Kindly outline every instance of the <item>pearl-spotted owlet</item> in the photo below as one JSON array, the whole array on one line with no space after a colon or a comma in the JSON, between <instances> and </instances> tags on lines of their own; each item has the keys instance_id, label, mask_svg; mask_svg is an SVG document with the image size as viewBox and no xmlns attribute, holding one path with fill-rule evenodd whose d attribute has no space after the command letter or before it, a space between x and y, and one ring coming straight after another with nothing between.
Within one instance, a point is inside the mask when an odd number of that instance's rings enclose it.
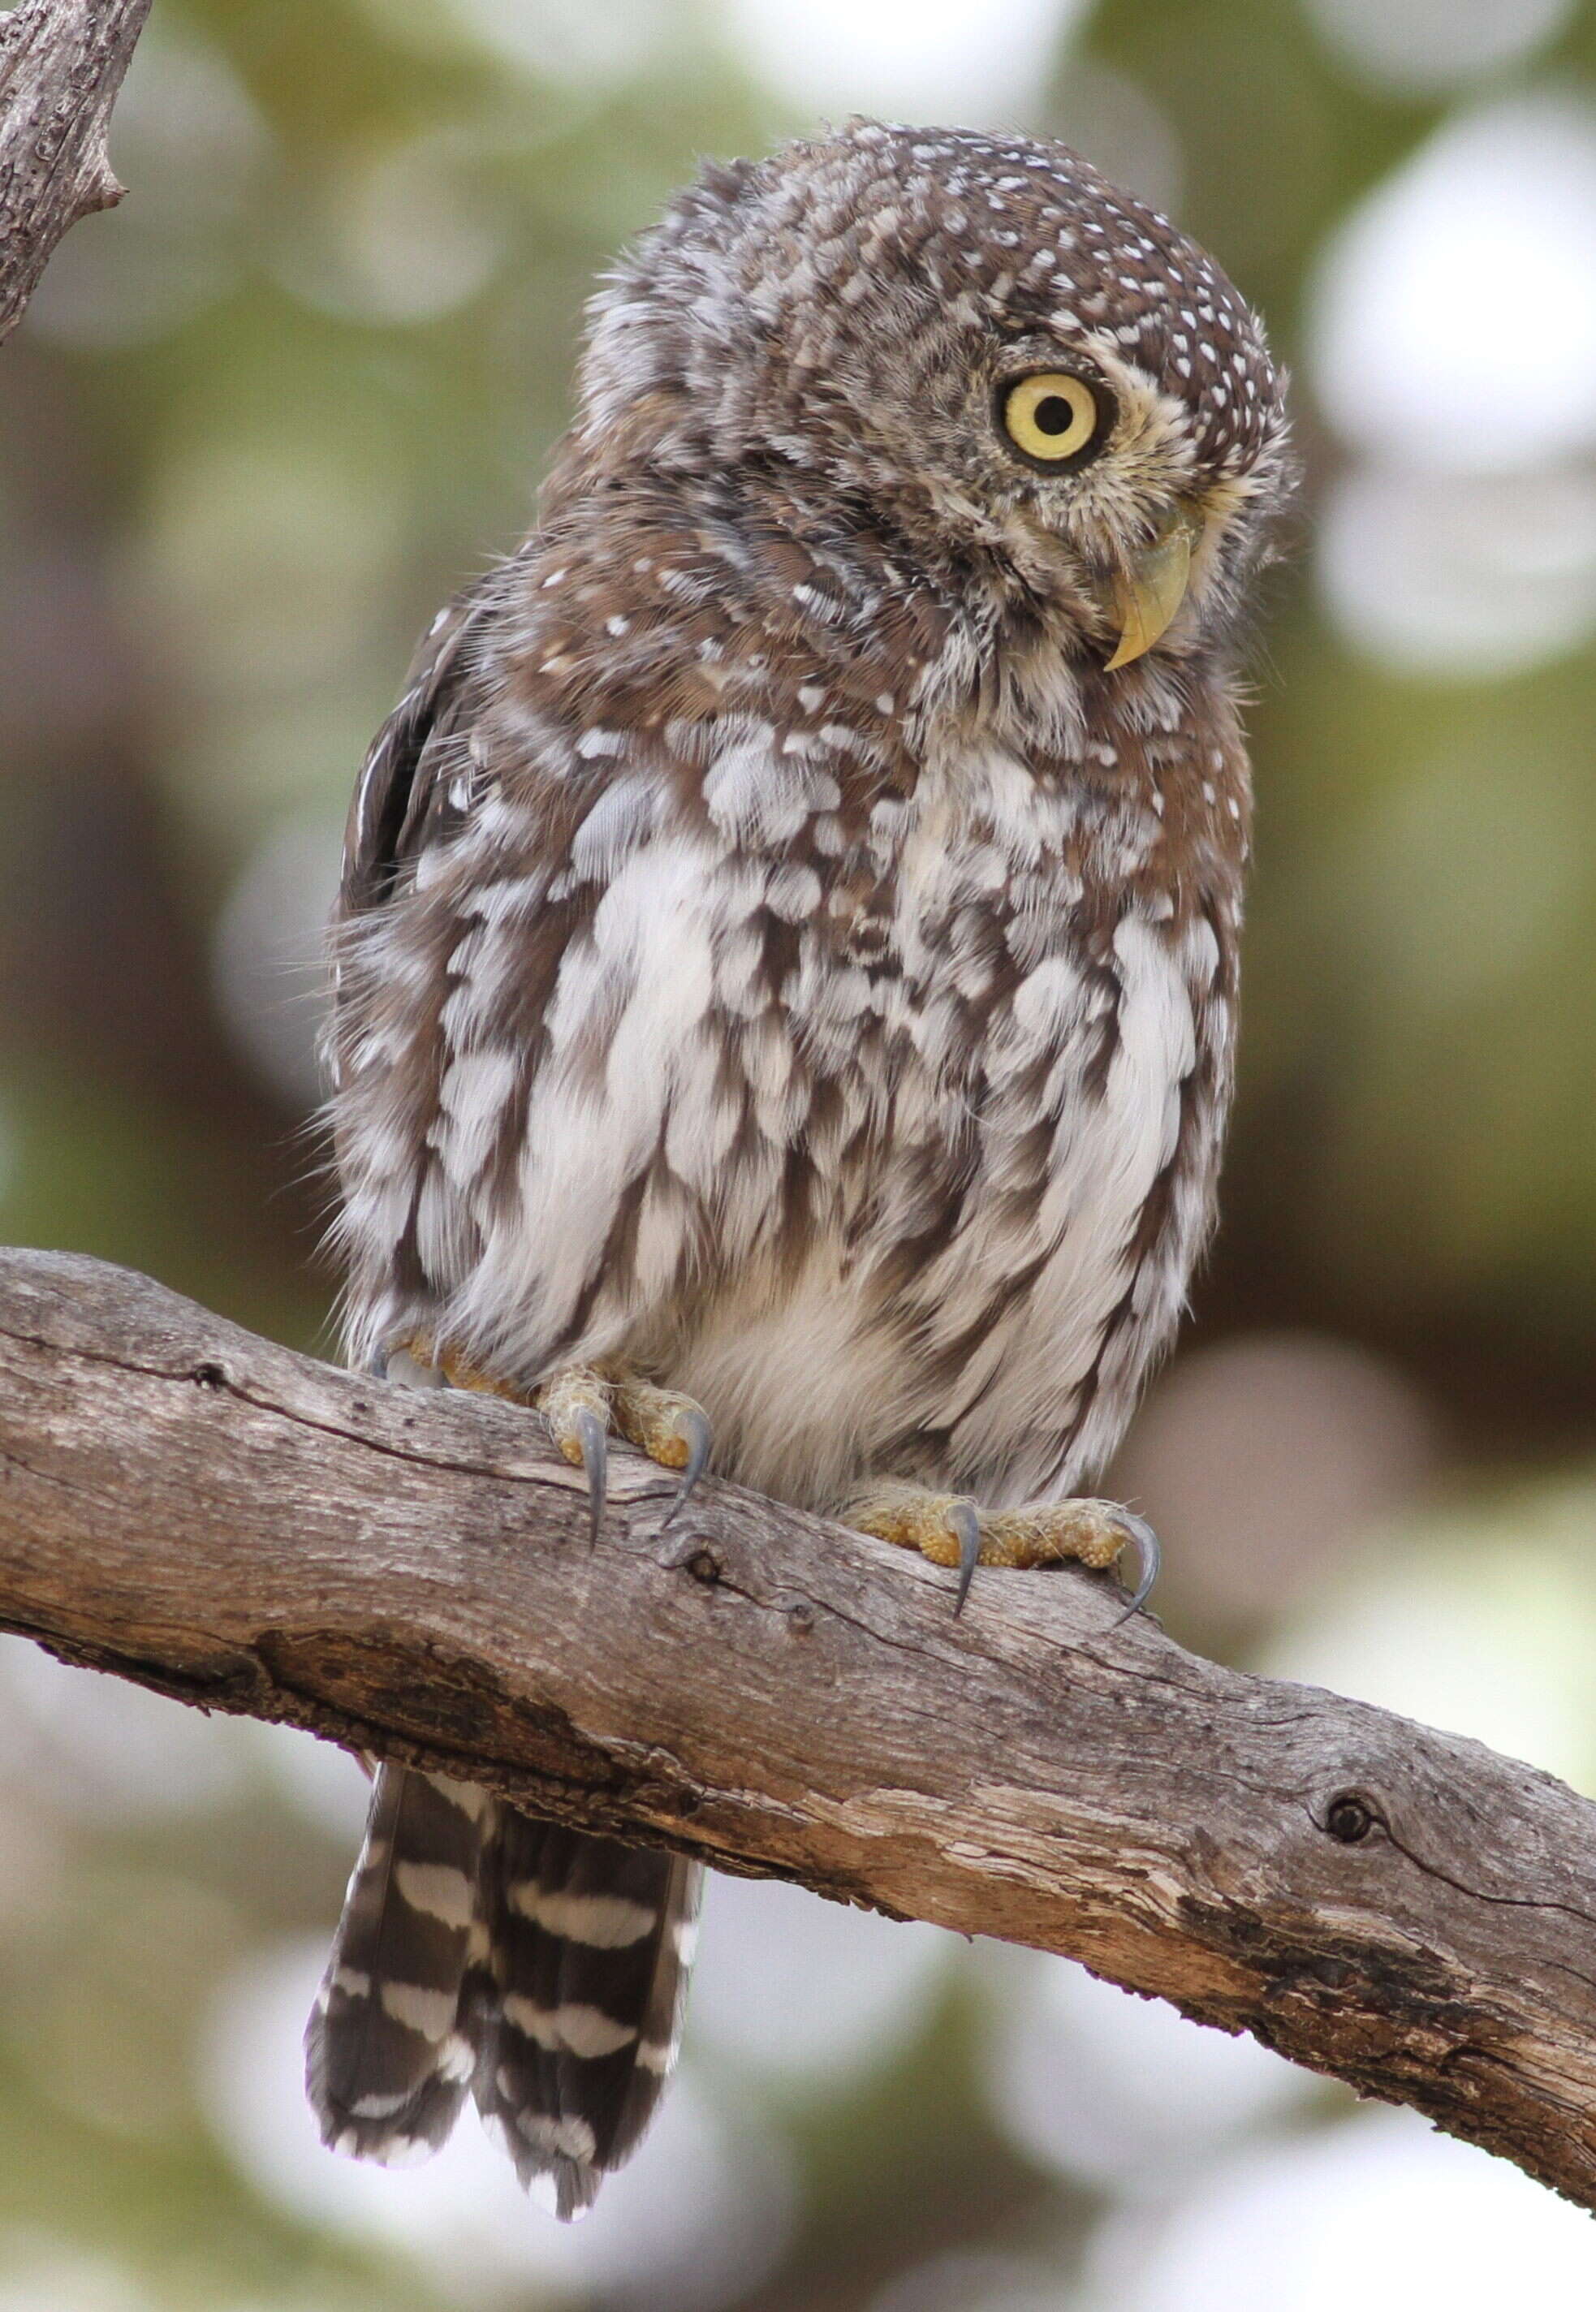
<instances>
[{"instance_id":1,"label":"pearl-spotted owlet","mask_svg":"<svg viewBox=\"0 0 1596 2312\"><path fill-rule=\"evenodd\" d=\"M1207 256L1056 144L861 123L763 161L708 167L594 300L574 409L526 543L440 615L358 784L334 932L333 1116L352 1358L410 1384L487 1384L540 1409L603 1517L607 1440L626 1438L692 1484L704 1467L959 1569L1075 1559L1107 1566L1129 1545L1149 1580L1157 1545L1130 1511L1078 1493L1118 1441L1147 1367L1168 1343L1209 1224L1232 1070L1250 776L1236 709L1241 617L1290 477L1281 383L1253 316ZM308 2036L310 2090L329 2142L380 2159L425 2156L470 2094L522 2173L573 2215L638 2142L676 2054L700 1869L677 1857L552 1826L470 1786L386 1765L377 1774L367 1835Z\"/></svg>"}]
</instances>

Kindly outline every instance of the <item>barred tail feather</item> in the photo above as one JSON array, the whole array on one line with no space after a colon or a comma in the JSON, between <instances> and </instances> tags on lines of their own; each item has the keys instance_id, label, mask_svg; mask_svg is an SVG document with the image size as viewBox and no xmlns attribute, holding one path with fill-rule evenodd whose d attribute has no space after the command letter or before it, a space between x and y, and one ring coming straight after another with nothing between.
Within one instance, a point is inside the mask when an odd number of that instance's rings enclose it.
<instances>
[{"instance_id":1,"label":"barred tail feather","mask_svg":"<svg viewBox=\"0 0 1596 2312\"><path fill-rule=\"evenodd\" d=\"M377 1773L363 1847L353 1872L333 1949L306 2031L307 2090L325 2141L333 2149L396 2165L427 2157L448 2136L470 2078L475 2047L460 2019L460 1997L478 1896L480 1851L493 1802L474 1786L387 1765Z\"/></svg>"},{"instance_id":2,"label":"barred tail feather","mask_svg":"<svg viewBox=\"0 0 1596 2312\"><path fill-rule=\"evenodd\" d=\"M542 1822L469 1784L384 1765L376 1777L364 1845L353 1873L330 1959L305 2034L307 2090L328 2146L393 2165L429 2156L448 2136L469 2087L487 2127L505 2144L523 2184L549 2179L557 2214L567 2220L592 2204L604 2173L624 2162L641 2140L676 2057L703 1872L697 1864ZM390 1379L416 1388L443 1386L442 1373L403 1351L375 1361Z\"/></svg>"},{"instance_id":3,"label":"barred tail feather","mask_svg":"<svg viewBox=\"0 0 1596 2312\"><path fill-rule=\"evenodd\" d=\"M501 1806L484 1857L484 1905L492 1979L473 2089L485 2123L505 2146L523 2183L548 2176L558 2215L567 2220L592 2203L604 2173L622 2164L640 2141L675 2059L702 1869L671 1856L568 1830Z\"/></svg>"},{"instance_id":4,"label":"barred tail feather","mask_svg":"<svg viewBox=\"0 0 1596 2312\"><path fill-rule=\"evenodd\" d=\"M703 1874L699 1865L538 1820L469 1785L386 1765L378 1773L365 1835L329 1964L306 2032L307 2089L327 2145L394 2166L427 2157L445 2141L470 2087L487 2126L505 2147L524 2185L548 2178L557 2213L567 2220L592 2205L603 2176L631 2156L652 2117L677 2054Z\"/></svg>"},{"instance_id":5,"label":"barred tail feather","mask_svg":"<svg viewBox=\"0 0 1596 2312\"><path fill-rule=\"evenodd\" d=\"M649 2125L680 2052L688 1984L697 1935L705 1873L703 1865L675 1856L671 1861L662 1904L664 1921L649 1999L639 2036L635 2068L620 2108L609 2150L609 2164L616 2167L630 2157Z\"/></svg>"}]
</instances>

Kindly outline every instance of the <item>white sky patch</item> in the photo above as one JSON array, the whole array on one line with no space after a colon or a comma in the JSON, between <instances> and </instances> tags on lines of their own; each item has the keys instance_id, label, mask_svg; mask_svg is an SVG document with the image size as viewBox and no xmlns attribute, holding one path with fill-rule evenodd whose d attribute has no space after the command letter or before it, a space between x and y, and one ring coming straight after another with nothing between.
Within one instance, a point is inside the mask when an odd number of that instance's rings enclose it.
<instances>
[{"instance_id":1,"label":"white sky patch","mask_svg":"<svg viewBox=\"0 0 1596 2312\"><path fill-rule=\"evenodd\" d=\"M1434 2131L1414 2112L1364 2113L1293 2144L1240 2156L1218 2175L1206 2174L1189 2195L1161 2219L1135 2211L1105 2234L1087 2284L1074 2300L1078 2312L1343 2312L1351 2296L1362 2312L1416 2312L1416 2307L1445 2307L1445 2312L1500 2312L1503 2305L1588 2305L1596 2288L1596 2230L1588 2216L1505 2163Z\"/></svg>"},{"instance_id":2,"label":"white sky patch","mask_svg":"<svg viewBox=\"0 0 1596 2312\"><path fill-rule=\"evenodd\" d=\"M449 14L508 60L535 74L584 87L621 80L645 67L673 28L673 11L654 0L604 0L601 6L588 0L444 0Z\"/></svg>"},{"instance_id":3,"label":"white sky patch","mask_svg":"<svg viewBox=\"0 0 1596 2312\"><path fill-rule=\"evenodd\" d=\"M1589 1568L1591 1534L1596 1522L1596 1480L1589 1476L1391 1526L1301 1606L1251 1666L1266 1676L1321 1686L1475 1739L1558 1775L1584 1791L1596 1791L1596 1730L1592 1717L1589 1666L1596 1647L1596 1590Z\"/></svg>"},{"instance_id":4,"label":"white sky patch","mask_svg":"<svg viewBox=\"0 0 1596 2312\"><path fill-rule=\"evenodd\" d=\"M1356 467L1335 479L1319 508L1315 569L1320 589L1332 620L1360 653L1398 673L1474 681L1514 675L1581 647L1596 633L1596 477L1583 472L1460 477L1369 465Z\"/></svg>"},{"instance_id":5,"label":"white sky patch","mask_svg":"<svg viewBox=\"0 0 1596 2312\"><path fill-rule=\"evenodd\" d=\"M257 1763L276 1791L296 1812L346 1844L352 1858L359 1840L372 1791L372 1782L351 1754L300 1729L241 1718L236 1723L244 1733L252 1765Z\"/></svg>"},{"instance_id":6,"label":"white sky patch","mask_svg":"<svg viewBox=\"0 0 1596 2312\"><path fill-rule=\"evenodd\" d=\"M1310 321L1310 376L1327 416L1346 442L1389 461L1467 473L1519 472L1596 449L1596 112L1574 96L1542 94L1508 100L1457 118L1360 206L1334 241L1315 283Z\"/></svg>"},{"instance_id":7,"label":"white sky patch","mask_svg":"<svg viewBox=\"0 0 1596 2312\"><path fill-rule=\"evenodd\" d=\"M731 2126L689 2077L674 2079L638 2158L605 2183L594 2211L575 2226L559 2226L520 2189L509 2161L467 2111L442 2152L401 2175L324 2150L304 2096L301 2037L326 1955L322 1940L291 1939L259 1949L225 1984L210 2013L198 2057L203 2106L240 2169L268 2199L301 2218L395 2256L408 2273L418 2266L443 2301L478 2312L517 2312L531 2300L585 2301L592 2295L647 2303L651 2312L706 2312L752 2288L784 2249L791 2229L794 2184L785 2155L754 2115L740 2108Z\"/></svg>"},{"instance_id":8,"label":"white sky patch","mask_svg":"<svg viewBox=\"0 0 1596 2312\"><path fill-rule=\"evenodd\" d=\"M948 1936L925 1924L899 1922L830 1902L789 1886L715 1876L707 1885L699 1959L689 2005L689 2039L698 2045L794 2080L810 2080L831 2091L838 2081L889 2060L922 2025L959 1946Z\"/></svg>"},{"instance_id":9,"label":"white sky patch","mask_svg":"<svg viewBox=\"0 0 1596 2312\"><path fill-rule=\"evenodd\" d=\"M445 132L417 137L350 167L335 196L332 225L345 268L343 292L350 310L375 320L408 322L435 319L464 302L487 283L504 253L502 221L471 184L473 157L467 140Z\"/></svg>"},{"instance_id":10,"label":"white sky patch","mask_svg":"<svg viewBox=\"0 0 1596 2312\"><path fill-rule=\"evenodd\" d=\"M0 1750L12 1770L69 1817L127 1826L228 1802L241 1788L241 1755L233 1726L117 1678L62 1664L26 1639L0 1636Z\"/></svg>"},{"instance_id":11,"label":"white sky patch","mask_svg":"<svg viewBox=\"0 0 1596 2312\"><path fill-rule=\"evenodd\" d=\"M837 122L856 110L922 125L1001 126L1030 122L1065 37L1085 13L1089 0L1009 0L997 13L972 0L810 0L801 8L785 0L724 0L727 28L755 73L779 92Z\"/></svg>"},{"instance_id":12,"label":"white sky patch","mask_svg":"<svg viewBox=\"0 0 1596 2312\"><path fill-rule=\"evenodd\" d=\"M1245 2036L1233 2036L1190 2021L1164 2001L1135 1998L1071 1962L982 1945L983 1975L1001 2007L987 2055L988 2101L993 2118L1026 2154L1047 2167L1111 2192L1157 2196L1188 2181L1197 2164L1221 2160L1245 2132L1276 2124L1319 2091L1308 2075Z\"/></svg>"},{"instance_id":13,"label":"white sky patch","mask_svg":"<svg viewBox=\"0 0 1596 2312\"><path fill-rule=\"evenodd\" d=\"M1560 31L1574 12L1574 0L1305 0L1306 10L1330 48L1363 78L1407 93L1437 91L1513 63L1535 51Z\"/></svg>"}]
</instances>

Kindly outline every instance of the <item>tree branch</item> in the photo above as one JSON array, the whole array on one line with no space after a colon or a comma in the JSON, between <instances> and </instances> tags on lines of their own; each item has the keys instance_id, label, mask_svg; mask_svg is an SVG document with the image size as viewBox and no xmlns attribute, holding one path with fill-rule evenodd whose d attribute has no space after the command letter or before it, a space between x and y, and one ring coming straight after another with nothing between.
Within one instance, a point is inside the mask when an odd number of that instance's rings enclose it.
<instances>
[{"instance_id":1,"label":"tree branch","mask_svg":"<svg viewBox=\"0 0 1596 2312\"><path fill-rule=\"evenodd\" d=\"M0 340L19 320L58 241L78 218L118 203L124 193L110 167L105 141L110 114L151 0L28 0L0 19Z\"/></svg>"},{"instance_id":2,"label":"tree branch","mask_svg":"<svg viewBox=\"0 0 1596 2312\"><path fill-rule=\"evenodd\" d=\"M719 1484L662 1535L672 1478L618 1450L603 1537L590 1549L581 1476L551 1453L537 1418L494 1399L378 1385L267 1344L136 1275L74 1256L0 1252L0 1625L189 1703L302 1725L351 1747L469 1776L566 1822L670 1844L725 1869L794 1878L826 1895L1077 1957L1108 1977L1429 2115L1596 2210L1596 1808L1544 1773L1381 1711L1198 1660L1144 1618L1115 1631L1118 1593L1085 1573L987 1573L955 1622L948 1576L864 1537Z\"/></svg>"}]
</instances>

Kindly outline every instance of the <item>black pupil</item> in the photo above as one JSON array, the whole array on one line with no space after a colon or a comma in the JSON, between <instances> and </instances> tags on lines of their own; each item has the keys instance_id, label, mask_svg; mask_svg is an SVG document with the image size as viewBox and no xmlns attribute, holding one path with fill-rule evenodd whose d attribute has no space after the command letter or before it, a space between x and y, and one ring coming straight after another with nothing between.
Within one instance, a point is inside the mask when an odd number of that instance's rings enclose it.
<instances>
[{"instance_id":1,"label":"black pupil","mask_svg":"<svg viewBox=\"0 0 1596 2312\"><path fill-rule=\"evenodd\" d=\"M1057 435L1067 432L1074 418L1074 413L1069 402L1061 395L1050 394L1042 398L1038 403L1033 413L1033 421L1039 431L1048 435Z\"/></svg>"}]
</instances>

